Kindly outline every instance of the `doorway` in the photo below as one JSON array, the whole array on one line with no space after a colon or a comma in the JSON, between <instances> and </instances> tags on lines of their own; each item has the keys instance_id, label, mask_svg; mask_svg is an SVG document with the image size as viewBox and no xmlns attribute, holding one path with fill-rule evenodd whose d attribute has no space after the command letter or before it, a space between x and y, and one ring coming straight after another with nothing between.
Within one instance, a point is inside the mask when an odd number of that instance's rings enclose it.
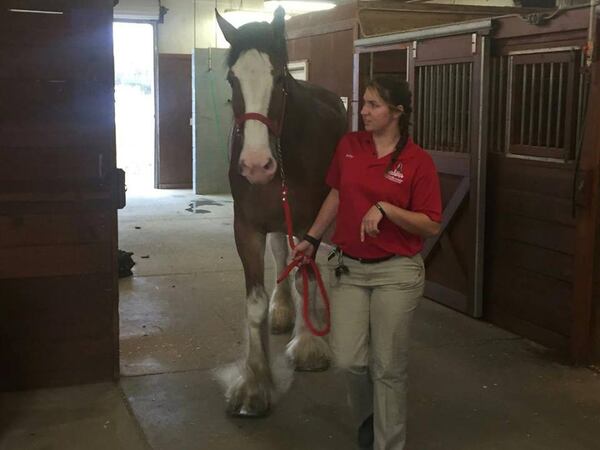
<instances>
[{"instance_id":1,"label":"doorway","mask_svg":"<svg viewBox=\"0 0 600 450\"><path fill-rule=\"evenodd\" d=\"M126 172L126 183L129 191L150 191L156 186L155 176L155 56L154 49L155 45L154 26L148 23L117 22L113 24L115 73L115 109L117 165Z\"/></svg>"}]
</instances>

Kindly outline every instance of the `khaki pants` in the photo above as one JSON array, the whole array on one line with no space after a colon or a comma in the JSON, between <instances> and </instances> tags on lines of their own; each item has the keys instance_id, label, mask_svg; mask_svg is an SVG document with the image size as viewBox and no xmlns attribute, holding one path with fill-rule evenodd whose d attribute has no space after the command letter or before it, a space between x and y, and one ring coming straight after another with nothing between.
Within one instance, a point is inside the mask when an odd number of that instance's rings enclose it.
<instances>
[{"instance_id":1,"label":"khaki pants","mask_svg":"<svg viewBox=\"0 0 600 450\"><path fill-rule=\"evenodd\" d=\"M332 270L338 265L337 256L330 261L331 330L330 341L336 365L343 370L348 388L350 404L355 413L356 429L369 415L374 414L375 450L402 450L405 444L406 427L407 361L411 318L423 293L425 276L423 260L419 254L413 257L396 257L380 263L364 264L346 257L343 261L350 272L337 279Z\"/></svg>"}]
</instances>

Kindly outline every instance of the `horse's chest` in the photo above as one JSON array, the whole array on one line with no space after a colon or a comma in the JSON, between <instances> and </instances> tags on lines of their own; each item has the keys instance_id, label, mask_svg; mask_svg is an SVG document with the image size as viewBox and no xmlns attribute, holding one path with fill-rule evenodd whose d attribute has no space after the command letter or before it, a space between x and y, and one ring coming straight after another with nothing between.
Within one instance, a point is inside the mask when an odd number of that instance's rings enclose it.
<instances>
[{"instance_id":1,"label":"horse's chest","mask_svg":"<svg viewBox=\"0 0 600 450\"><path fill-rule=\"evenodd\" d=\"M241 215L243 219L261 228L267 228L270 232L274 225L283 221L283 213L281 203L281 195L279 190L273 188L268 189L251 186L247 189L243 189L238 191L233 190L233 195L236 214Z\"/></svg>"}]
</instances>

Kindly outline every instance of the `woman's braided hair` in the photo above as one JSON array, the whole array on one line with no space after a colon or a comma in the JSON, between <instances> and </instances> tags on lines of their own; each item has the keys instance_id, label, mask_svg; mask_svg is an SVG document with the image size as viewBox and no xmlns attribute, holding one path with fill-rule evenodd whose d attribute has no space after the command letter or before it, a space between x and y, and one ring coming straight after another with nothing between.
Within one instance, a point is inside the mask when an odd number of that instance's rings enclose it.
<instances>
[{"instance_id":1,"label":"woman's braided hair","mask_svg":"<svg viewBox=\"0 0 600 450\"><path fill-rule=\"evenodd\" d=\"M395 165L400 154L408 142L409 134L410 116L412 112L412 96L409 85L406 81L390 76L379 76L372 79L367 83L366 88L373 88L387 104L390 108L394 109L401 104L403 108L403 112L399 118L398 123L400 134L400 138L392 154L387 170L391 170Z\"/></svg>"}]
</instances>

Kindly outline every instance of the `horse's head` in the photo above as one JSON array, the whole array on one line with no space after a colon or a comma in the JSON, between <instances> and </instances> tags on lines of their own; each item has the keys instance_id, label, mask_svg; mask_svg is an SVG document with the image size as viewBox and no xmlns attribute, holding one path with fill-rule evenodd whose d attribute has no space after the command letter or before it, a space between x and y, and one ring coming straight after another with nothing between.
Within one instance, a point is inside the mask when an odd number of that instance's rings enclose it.
<instances>
[{"instance_id":1,"label":"horse's head","mask_svg":"<svg viewBox=\"0 0 600 450\"><path fill-rule=\"evenodd\" d=\"M249 23L237 29L216 12L217 21L226 39L231 45L228 60L228 80L232 89L232 102L236 125L242 141L242 147L237 164L240 174L253 184L265 184L272 180L278 168L277 143L282 128L285 109L287 62L287 55L284 26L284 11L279 7L275 12L272 23Z\"/></svg>"}]
</instances>

